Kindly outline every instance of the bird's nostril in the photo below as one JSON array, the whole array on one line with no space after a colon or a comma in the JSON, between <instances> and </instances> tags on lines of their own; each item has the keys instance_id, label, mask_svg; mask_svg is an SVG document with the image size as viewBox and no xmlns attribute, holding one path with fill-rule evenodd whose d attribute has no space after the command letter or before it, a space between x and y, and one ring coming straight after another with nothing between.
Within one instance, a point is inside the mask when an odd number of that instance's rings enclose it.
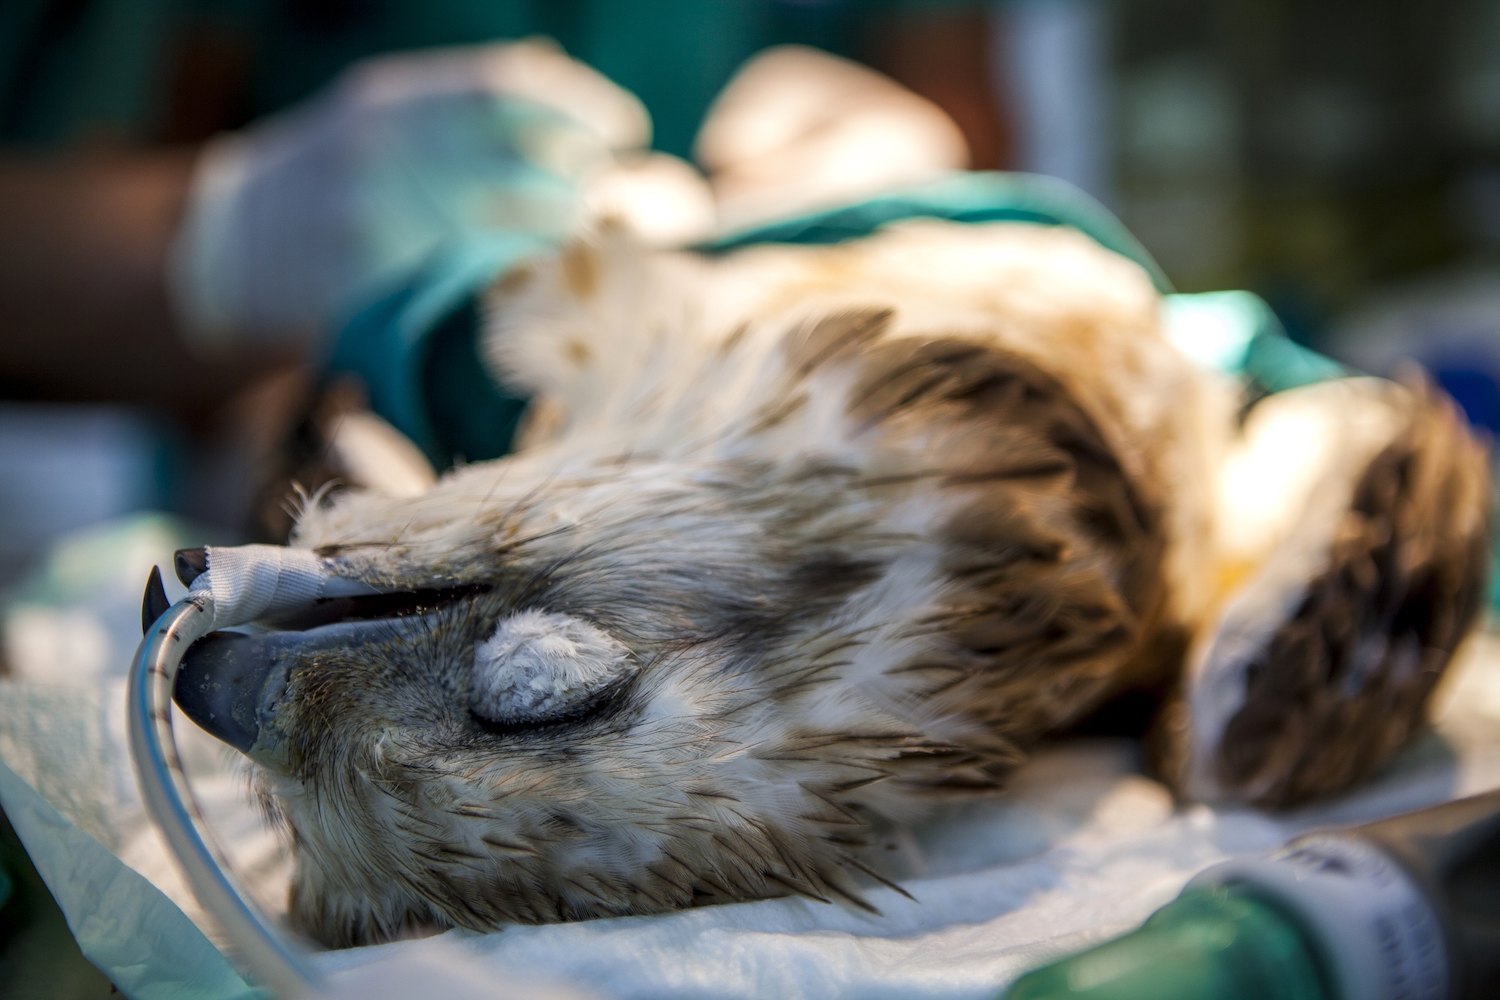
<instances>
[{"instance_id":1,"label":"bird's nostril","mask_svg":"<svg viewBox=\"0 0 1500 1000\"><path fill-rule=\"evenodd\" d=\"M208 569L208 560L206 548L198 547L178 550L174 555L174 569L177 576L184 586L189 586Z\"/></svg>"}]
</instances>

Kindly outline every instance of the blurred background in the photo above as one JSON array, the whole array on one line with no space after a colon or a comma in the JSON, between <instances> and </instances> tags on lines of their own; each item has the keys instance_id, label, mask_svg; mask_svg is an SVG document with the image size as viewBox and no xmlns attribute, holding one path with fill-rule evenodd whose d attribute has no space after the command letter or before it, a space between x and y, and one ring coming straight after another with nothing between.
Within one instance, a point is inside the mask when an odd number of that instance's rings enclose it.
<instances>
[{"instance_id":1,"label":"blurred background","mask_svg":"<svg viewBox=\"0 0 1500 1000\"><path fill-rule=\"evenodd\" d=\"M1051 174L1085 190L1122 218L1182 292L1249 288L1268 300L1292 338L1365 371L1388 375L1407 357L1426 365L1480 429L1500 431L1500 0L432 0L8 0L0 6L0 672L27 680L103 678L120 674L139 633L139 589L148 567L178 546L285 538L285 483L322 411L351 412L319 383L329 339L300 313L278 314L252 289L235 302L261 324L250 337L194 334L168 272L185 227L225 225L202 206L262 168L293 177L309 162L335 179L269 206L241 198L239 228L256 238L286 222L314 233L290 255L250 247L271 280L293 285L326 262L316 223L342 224L359 212L340 187L379 184L357 170L363 108L391 101L392 74L331 102L326 87L357 60L386 53L543 36L637 97L651 119L649 146L704 169L728 223L730 178L698 126L744 61L771 45L808 45L878 70L947 115L934 129L922 110L865 79L840 78L893 116L887 148L935 166L967 166ZM0 866L21 888L0 915L0 991L77 978L70 995L107 994L108 986L82 961L9 829L0 821ZM546 72L522 81L529 94L567 106L569 88L592 94L615 149L645 141L634 99ZM453 137L407 122L436 163ZM660 158L667 181L704 181ZM421 72L394 85L408 95L426 85Z\"/></svg>"},{"instance_id":2,"label":"blurred background","mask_svg":"<svg viewBox=\"0 0 1500 1000\"><path fill-rule=\"evenodd\" d=\"M944 110L963 134L972 166L1048 173L1076 184L1120 215L1182 291L1251 288L1271 303L1293 338L1366 370L1387 374L1406 355L1425 363L1483 428L1500 426L1500 0L1010 0L1006 2L882 2L878 0L428 0L9 0L0 13L0 588L35 598L59 538L141 512L165 512L150 530L223 540L266 535L260 468L303 419L318 348L281 336L213 352L185 350L162 274L203 143L307 99L360 57L400 50L543 35L640 98L652 117L652 147L691 160L699 122L737 66L764 46L795 41L871 65ZM18 629L7 629L6 647L15 659Z\"/></svg>"},{"instance_id":3,"label":"blurred background","mask_svg":"<svg viewBox=\"0 0 1500 1000\"><path fill-rule=\"evenodd\" d=\"M1043 172L1072 181L1117 211L1183 291L1248 287L1270 301L1294 338L1378 373L1416 353L1485 427L1500 420L1500 0L1012 0L999 3L885 3L875 0L550 1L248 0L9 0L0 12L0 397L0 583L15 581L52 537L132 510L167 510L234 536L247 528L245 457L287 432L268 397L296 380L297 354L279 345L211 365L191 356L160 364L172 319L149 270L171 228L196 145L312 95L351 61L376 52L544 34L646 102L658 150L691 158L697 123L738 64L768 42L807 42L874 66L943 107L965 133L973 166Z\"/></svg>"}]
</instances>

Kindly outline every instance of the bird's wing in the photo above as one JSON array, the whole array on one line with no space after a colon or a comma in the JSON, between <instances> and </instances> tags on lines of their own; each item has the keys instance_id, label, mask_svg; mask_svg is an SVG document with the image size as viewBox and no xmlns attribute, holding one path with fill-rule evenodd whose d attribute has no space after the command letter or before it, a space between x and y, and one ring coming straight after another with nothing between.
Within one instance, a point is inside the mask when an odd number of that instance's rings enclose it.
<instances>
[{"instance_id":1,"label":"bird's wing","mask_svg":"<svg viewBox=\"0 0 1500 1000\"><path fill-rule=\"evenodd\" d=\"M1220 483L1221 569L1232 586L1222 612L1204 632L1190 664L1186 690L1164 735L1169 768L1183 791L1197 798L1233 798L1275 808L1343 790L1382 766L1423 724L1428 696L1481 608L1489 547L1492 496L1486 457L1447 398L1416 376L1401 384L1375 379L1345 379L1271 397L1251 411L1240 446L1225 465Z\"/></svg>"}]
</instances>

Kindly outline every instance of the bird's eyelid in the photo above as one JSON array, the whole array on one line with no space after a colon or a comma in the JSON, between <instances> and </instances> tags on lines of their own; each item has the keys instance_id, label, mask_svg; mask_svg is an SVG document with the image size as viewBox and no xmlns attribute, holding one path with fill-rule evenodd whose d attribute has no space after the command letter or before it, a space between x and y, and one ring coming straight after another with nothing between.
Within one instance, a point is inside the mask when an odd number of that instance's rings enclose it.
<instances>
[{"instance_id":1,"label":"bird's eyelid","mask_svg":"<svg viewBox=\"0 0 1500 1000\"><path fill-rule=\"evenodd\" d=\"M492 635L476 645L470 702L472 710L483 719L506 725L551 720L574 715L635 670L631 652L624 644L592 623L570 615L527 610L503 618Z\"/></svg>"}]
</instances>

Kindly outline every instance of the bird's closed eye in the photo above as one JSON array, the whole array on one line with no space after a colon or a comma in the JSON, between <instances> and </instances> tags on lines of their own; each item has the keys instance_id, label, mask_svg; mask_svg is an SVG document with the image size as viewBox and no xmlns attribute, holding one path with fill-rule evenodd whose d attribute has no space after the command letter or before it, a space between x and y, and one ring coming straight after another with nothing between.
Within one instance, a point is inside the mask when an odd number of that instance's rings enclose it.
<instances>
[{"instance_id":1,"label":"bird's closed eye","mask_svg":"<svg viewBox=\"0 0 1500 1000\"><path fill-rule=\"evenodd\" d=\"M635 667L629 649L598 627L575 616L525 610L501 620L493 635L476 645L469 708L486 729L506 732L577 719L599 703L600 697L630 675Z\"/></svg>"}]
</instances>

